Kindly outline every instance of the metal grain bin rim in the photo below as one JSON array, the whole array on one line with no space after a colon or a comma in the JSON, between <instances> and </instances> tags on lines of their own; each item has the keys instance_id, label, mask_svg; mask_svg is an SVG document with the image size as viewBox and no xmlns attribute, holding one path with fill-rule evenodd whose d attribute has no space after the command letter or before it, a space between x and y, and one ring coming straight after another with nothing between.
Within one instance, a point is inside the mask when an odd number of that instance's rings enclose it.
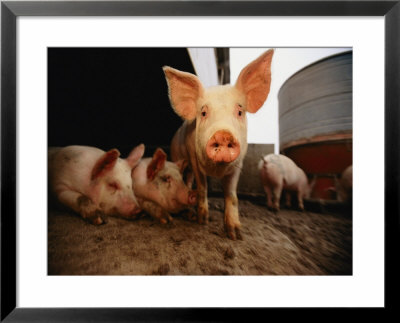
<instances>
[{"instance_id":1,"label":"metal grain bin rim","mask_svg":"<svg viewBox=\"0 0 400 323\"><path fill-rule=\"evenodd\" d=\"M346 142L353 139L352 138L353 136L352 131L343 131L345 132L327 134L323 135L318 135L311 138L303 138L294 140L284 144L280 147L280 151L282 152L287 149L294 147L298 147L308 145L333 142L331 143Z\"/></svg>"},{"instance_id":2,"label":"metal grain bin rim","mask_svg":"<svg viewBox=\"0 0 400 323\"><path fill-rule=\"evenodd\" d=\"M354 51L350 50L348 51L342 52L325 57L318 60L302 68L289 77L281 86L278 92L278 97L279 99L282 90L289 81L296 76L305 70L311 67L324 61L332 59L332 58L342 56L347 55L353 52Z\"/></svg>"}]
</instances>

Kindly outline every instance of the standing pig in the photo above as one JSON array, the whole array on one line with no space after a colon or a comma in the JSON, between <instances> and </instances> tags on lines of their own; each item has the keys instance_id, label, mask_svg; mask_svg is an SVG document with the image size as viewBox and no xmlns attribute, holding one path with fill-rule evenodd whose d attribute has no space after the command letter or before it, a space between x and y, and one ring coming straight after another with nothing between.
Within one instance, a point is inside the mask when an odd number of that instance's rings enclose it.
<instances>
[{"instance_id":1,"label":"standing pig","mask_svg":"<svg viewBox=\"0 0 400 323\"><path fill-rule=\"evenodd\" d=\"M152 158L143 158L132 172L132 182L134 192L138 199L140 205L142 209L162 223L166 223L172 220L170 213L177 213L190 208L188 207L196 203L196 193L188 188L185 184L183 180L182 174L186 165L184 161L182 160L175 163L166 161L167 156L161 148L157 148Z\"/></svg>"},{"instance_id":2,"label":"standing pig","mask_svg":"<svg viewBox=\"0 0 400 323\"><path fill-rule=\"evenodd\" d=\"M191 173L187 184L191 185L194 177L196 181L198 197L198 222L204 224L208 222L209 213L208 208L206 176L221 178L224 192L225 204L224 224L226 232L231 239L241 238L237 196L236 191L244 156L247 151L247 125L246 112L254 113L258 111L264 103L269 93L271 80L271 65L273 50L269 50L245 67L241 72L235 85L226 85L213 87L205 89L199 80L195 75L168 67L163 68L168 84L170 101L174 111L186 121L178 130L171 142L171 156L173 161L183 159L189 162Z\"/></svg>"},{"instance_id":3,"label":"standing pig","mask_svg":"<svg viewBox=\"0 0 400 323\"><path fill-rule=\"evenodd\" d=\"M105 152L97 148L84 146L69 146L62 148L50 148L48 158L49 181L50 189L61 203L74 210L90 223L98 225L104 223L104 216L115 215L129 218L141 211L132 190L131 171L139 162L144 152L144 144L134 148L126 159L119 158L120 153L116 148Z\"/></svg>"},{"instance_id":4,"label":"standing pig","mask_svg":"<svg viewBox=\"0 0 400 323\"><path fill-rule=\"evenodd\" d=\"M291 205L291 192L296 192L299 209L304 210L303 198L309 197L314 183L309 184L307 177L303 170L296 165L291 159L283 155L269 154L260 160L258 167L260 171L261 178L267 198L267 206L275 211L279 211L280 205L280 201L282 190L286 190L286 203L289 208Z\"/></svg>"},{"instance_id":5,"label":"standing pig","mask_svg":"<svg viewBox=\"0 0 400 323\"><path fill-rule=\"evenodd\" d=\"M348 202L352 200L352 185L353 187L352 180L352 165L350 165L343 171L339 179L335 178L334 177L335 184L335 188L337 195L337 200L341 202Z\"/></svg>"}]
</instances>

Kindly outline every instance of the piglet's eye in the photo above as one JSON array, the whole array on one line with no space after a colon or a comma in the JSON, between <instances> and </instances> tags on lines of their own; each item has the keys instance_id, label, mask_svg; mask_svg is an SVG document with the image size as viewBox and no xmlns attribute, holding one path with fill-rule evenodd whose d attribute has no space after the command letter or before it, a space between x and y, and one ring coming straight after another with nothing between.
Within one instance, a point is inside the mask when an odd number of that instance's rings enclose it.
<instances>
[{"instance_id":1,"label":"piglet's eye","mask_svg":"<svg viewBox=\"0 0 400 323\"><path fill-rule=\"evenodd\" d=\"M119 184L116 182L110 182L112 183L108 183L108 186L110 189L117 190L119 189Z\"/></svg>"}]
</instances>

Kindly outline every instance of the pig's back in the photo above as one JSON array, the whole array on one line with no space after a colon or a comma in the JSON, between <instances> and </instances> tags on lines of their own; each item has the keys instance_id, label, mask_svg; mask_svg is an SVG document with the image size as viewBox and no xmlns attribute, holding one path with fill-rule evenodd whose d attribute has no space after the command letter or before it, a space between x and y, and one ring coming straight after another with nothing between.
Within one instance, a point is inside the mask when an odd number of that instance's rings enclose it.
<instances>
[{"instance_id":1,"label":"pig's back","mask_svg":"<svg viewBox=\"0 0 400 323\"><path fill-rule=\"evenodd\" d=\"M304 172L296 165L294 161L287 157L283 155L279 155L283 168L285 171L284 177L285 183L285 187L290 190L297 190L302 183L304 179L303 177L305 176Z\"/></svg>"},{"instance_id":2,"label":"pig's back","mask_svg":"<svg viewBox=\"0 0 400 323\"><path fill-rule=\"evenodd\" d=\"M182 125L176 132L171 142L171 161L175 162L182 159L190 161L190 158L187 146L191 144L191 140L193 136L195 127L192 125L195 125L195 121L191 122L185 121ZM194 139L192 144L194 145Z\"/></svg>"},{"instance_id":3,"label":"pig's back","mask_svg":"<svg viewBox=\"0 0 400 323\"><path fill-rule=\"evenodd\" d=\"M284 180L284 170L280 159L278 155L274 154L267 154L259 163L258 167L261 172L262 181L264 185L273 186L278 186L282 185L282 181Z\"/></svg>"},{"instance_id":4,"label":"pig's back","mask_svg":"<svg viewBox=\"0 0 400 323\"><path fill-rule=\"evenodd\" d=\"M95 147L81 146L68 146L61 148L49 148L49 163L48 167L49 171L49 178L53 186L58 185L64 185L73 187L89 185L92 170L96 162L105 152Z\"/></svg>"},{"instance_id":5,"label":"pig's back","mask_svg":"<svg viewBox=\"0 0 400 323\"><path fill-rule=\"evenodd\" d=\"M341 179L341 185L346 189L351 189L352 187L352 165L350 166L348 166L342 174Z\"/></svg>"},{"instance_id":6,"label":"pig's back","mask_svg":"<svg viewBox=\"0 0 400 323\"><path fill-rule=\"evenodd\" d=\"M147 174L147 170L148 166L152 160L152 158L142 158L137 166L133 169L131 174L132 180L132 184L134 188L134 189L138 190L139 188L138 196L142 196L140 190L142 187L146 187L148 183Z\"/></svg>"}]
</instances>

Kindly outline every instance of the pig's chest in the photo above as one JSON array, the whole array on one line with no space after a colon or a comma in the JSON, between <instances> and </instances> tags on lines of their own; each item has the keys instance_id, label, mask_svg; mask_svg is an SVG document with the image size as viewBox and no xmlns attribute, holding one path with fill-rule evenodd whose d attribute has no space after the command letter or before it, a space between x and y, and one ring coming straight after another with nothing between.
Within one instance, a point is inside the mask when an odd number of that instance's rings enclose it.
<instances>
[{"instance_id":1,"label":"pig's chest","mask_svg":"<svg viewBox=\"0 0 400 323\"><path fill-rule=\"evenodd\" d=\"M208 162L203 163L199 162L199 167L201 172L207 176L216 177L216 178L220 178L224 177L233 173L237 167L236 164L216 163L206 163Z\"/></svg>"}]
</instances>

